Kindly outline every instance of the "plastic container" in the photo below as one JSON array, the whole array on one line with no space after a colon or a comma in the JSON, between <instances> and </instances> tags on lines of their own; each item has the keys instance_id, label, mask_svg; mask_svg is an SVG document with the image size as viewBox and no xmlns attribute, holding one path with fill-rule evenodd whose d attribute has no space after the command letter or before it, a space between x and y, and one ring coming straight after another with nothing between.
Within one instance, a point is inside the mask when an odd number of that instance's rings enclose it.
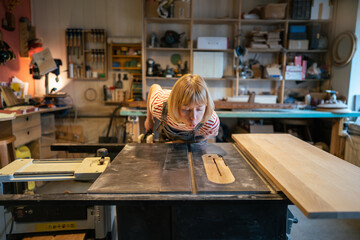
<instances>
[{"instance_id":1,"label":"plastic container","mask_svg":"<svg viewBox=\"0 0 360 240\"><path fill-rule=\"evenodd\" d=\"M16 147L16 159L30 159L31 157L31 152L29 148L25 145L21 146L20 145L17 149Z\"/></svg>"}]
</instances>

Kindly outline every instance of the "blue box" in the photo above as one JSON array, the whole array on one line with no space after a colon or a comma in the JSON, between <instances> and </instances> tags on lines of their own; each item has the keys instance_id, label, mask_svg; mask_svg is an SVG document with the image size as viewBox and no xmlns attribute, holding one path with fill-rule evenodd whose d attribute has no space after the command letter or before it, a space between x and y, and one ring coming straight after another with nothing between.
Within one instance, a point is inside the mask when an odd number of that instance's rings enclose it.
<instances>
[{"instance_id":1,"label":"blue box","mask_svg":"<svg viewBox=\"0 0 360 240\"><path fill-rule=\"evenodd\" d=\"M289 28L289 32L294 33L302 33L306 32L306 26L304 25L291 25Z\"/></svg>"}]
</instances>

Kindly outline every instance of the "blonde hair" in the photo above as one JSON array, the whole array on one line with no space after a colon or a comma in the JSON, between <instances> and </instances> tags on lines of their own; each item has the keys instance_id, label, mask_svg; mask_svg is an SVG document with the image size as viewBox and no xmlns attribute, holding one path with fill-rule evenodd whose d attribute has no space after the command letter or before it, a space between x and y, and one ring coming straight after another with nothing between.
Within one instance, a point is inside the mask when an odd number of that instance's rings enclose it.
<instances>
[{"instance_id":1,"label":"blonde hair","mask_svg":"<svg viewBox=\"0 0 360 240\"><path fill-rule=\"evenodd\" d=\"M211 116L214 110L214 103L212 99L206 83L204 79L200 75L186 74L177 80L177 81L173 87L168 100L168 112L172 118L179 122L180 116L180 107L189 105L194 103L197 104L204 104L206 107L205 112L203 118L201 122L206 122Z\"/></svg>"}]
</instances>

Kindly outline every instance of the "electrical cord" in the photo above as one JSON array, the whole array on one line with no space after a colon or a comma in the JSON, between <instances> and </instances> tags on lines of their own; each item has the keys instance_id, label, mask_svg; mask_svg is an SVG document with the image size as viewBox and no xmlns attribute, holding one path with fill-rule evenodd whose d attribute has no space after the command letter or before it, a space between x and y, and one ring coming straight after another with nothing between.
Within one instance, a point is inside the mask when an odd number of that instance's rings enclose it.
<instances>
[{"instance_id":1,"label":"electrical cord","mask_svg":"<svg viewBox=\"0 0 360 240\"><path fill-rule=\"evenodd\" d=\"M109 137L109 135L111 128L113 120L115 117L116 113L123 105L121 102L114 110L112 114L112 116L110 120L107 132L106 137Z\"/></svg>"}]
</instances>

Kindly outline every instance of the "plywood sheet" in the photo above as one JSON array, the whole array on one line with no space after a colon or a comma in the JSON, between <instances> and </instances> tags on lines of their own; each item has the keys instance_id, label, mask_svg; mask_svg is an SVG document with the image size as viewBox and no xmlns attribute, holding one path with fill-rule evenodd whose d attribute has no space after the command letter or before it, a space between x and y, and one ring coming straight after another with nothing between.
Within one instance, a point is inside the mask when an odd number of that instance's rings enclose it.
<instances>
[{"instance_id":1,"label":"plywood sheet","mask_svg":"<svg viewBox=\"0 0 360 240\"><path fill-rule=\"evenodd\" d=\"M287 196L308 218L360 218L360 168L288 134L234 134L232 136L241 150L246 156L263 170L278 186Z\"/></svg>"}]
</instances>

